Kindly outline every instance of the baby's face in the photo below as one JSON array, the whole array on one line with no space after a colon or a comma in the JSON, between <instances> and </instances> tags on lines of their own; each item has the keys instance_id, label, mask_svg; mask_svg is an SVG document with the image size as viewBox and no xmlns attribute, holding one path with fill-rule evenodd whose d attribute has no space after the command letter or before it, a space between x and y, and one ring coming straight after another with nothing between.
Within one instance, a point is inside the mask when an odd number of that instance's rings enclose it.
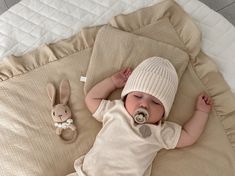
<instances>
[{"instance_id":1,"label":"baby's face","mask_svg":"<svg viewBox=\"0 0 235 176\"><path fill-rule=\"evenodd\" d=\"M153 124L159 121L163 117L164 113L164 108L161 102L156 98L151 95L141 92L139 92L135 91L137 92L132 92L128 94L126 98L125 105L126 109L131 116L133 117L137 109L141 108L145 108L148 111L149 117L147 121L147 123L153 123Z\"/></svg>"}]
</instances>

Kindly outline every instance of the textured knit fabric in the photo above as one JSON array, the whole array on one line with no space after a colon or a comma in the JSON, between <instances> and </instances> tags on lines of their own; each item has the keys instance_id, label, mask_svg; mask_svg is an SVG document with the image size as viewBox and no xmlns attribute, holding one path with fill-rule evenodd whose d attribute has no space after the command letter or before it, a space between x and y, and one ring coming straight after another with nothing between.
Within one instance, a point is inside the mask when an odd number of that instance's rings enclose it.
<instances>
[{"instance_id":1,"label":"textured knit fabric","mask_svg":"<svg viewBox=\"0 0 235 176\"><path fill-rule=\"evenodd\" d=\"M93 115L97 120L103 123L103 126L98 135L93 146L90 151L75 162L75 168L79 176L89 175L90 176L108 176L112 175L127 176L145 176L150 175L151 164L153 161L158 151L163 148L167 149L171 149L175 148L179 138L182 127L175 123L169 122L164 123L164 125L159 125L145 124L151 129L151 136L144 138L140 132L140 128L144 125L136 125L131 117L126 110L122 101L120 100L111 101L107 100L103 100L97 110Z\"/></svg>"},{"instance_id":2,"label":"textured knit fabric","mask_svg":"<svg viewBox=\"0 0 235 176\"><path fill-rule=\"evenodd\" d=\"M152 57L145 60L135 68L133 72L129 78L122 92L122 98L123 98L129 93L135 91L140 91L151 95L155 97L161 101L163 105L165 110L164 116L165 120L168 116L174 100L178 85L178 77L175 69L173 65L166 59L159 57Z\"/></svg>"}]
</instances>

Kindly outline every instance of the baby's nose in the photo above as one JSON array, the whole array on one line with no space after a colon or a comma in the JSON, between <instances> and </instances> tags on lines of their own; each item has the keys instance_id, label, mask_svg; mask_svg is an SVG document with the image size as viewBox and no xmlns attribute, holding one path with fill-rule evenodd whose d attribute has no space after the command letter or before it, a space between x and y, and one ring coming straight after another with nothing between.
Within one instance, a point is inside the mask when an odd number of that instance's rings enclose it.
<instances>
[{"instance_id":1,"label":"baby's nose","mask_svg":"<svg viewBox=\"0 0 235 176\"><path fill-rule=\"evenodd\" d=\"M142 107L146 109L148 108L148 103L146 101L142 101L140 104L140 107Z\"/></svg>"}]
</instances>

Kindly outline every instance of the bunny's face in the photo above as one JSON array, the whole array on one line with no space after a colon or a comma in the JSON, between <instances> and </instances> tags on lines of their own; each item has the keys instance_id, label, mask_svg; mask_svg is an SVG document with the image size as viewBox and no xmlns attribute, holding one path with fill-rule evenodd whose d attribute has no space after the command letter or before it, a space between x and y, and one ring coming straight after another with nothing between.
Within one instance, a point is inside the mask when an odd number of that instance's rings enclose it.
<instances>
[{"instance_id":1,"label":"bunny's face","mask_svg":"<svg viewBox=\"0 0 235 176\"><path fill-rule=\"evenodd\" d=\"M54 106L51 112L51 115L54 121L57 122L63 122L70 118L71 118L71 112L70 108L67 105L59 104L55 106Z\"/></svg>"}]
</instances>

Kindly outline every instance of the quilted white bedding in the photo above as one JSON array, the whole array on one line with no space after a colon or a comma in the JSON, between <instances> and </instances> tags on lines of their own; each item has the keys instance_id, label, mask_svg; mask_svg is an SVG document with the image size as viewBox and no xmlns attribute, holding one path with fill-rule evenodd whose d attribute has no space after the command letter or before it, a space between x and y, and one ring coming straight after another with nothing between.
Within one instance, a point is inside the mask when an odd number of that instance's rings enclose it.
<instances>
[{"instance_id":1,"label":"quilted white bedding","mask_svg":"<svg viewBox=\"0 0 235 176\"><path fill-rule=\"evenodd\" d=\"M0 59L12 54L17 55L21 55L39 46L44 43L48 43L55 42L61 39L69 37L79 31L82 27L103 24L105 23L115 15L122 13L128 13L140 8L154 4L162 0L78 0L22 0L6 12L0 16ZM194 20L198 25L202 33L202 47L203 51L213 58L234 93L235 93L235 51L235 29L233 25L229 23L226 19L202 3L196 0L176 0Z\"/></svg>"}]
</instances>

